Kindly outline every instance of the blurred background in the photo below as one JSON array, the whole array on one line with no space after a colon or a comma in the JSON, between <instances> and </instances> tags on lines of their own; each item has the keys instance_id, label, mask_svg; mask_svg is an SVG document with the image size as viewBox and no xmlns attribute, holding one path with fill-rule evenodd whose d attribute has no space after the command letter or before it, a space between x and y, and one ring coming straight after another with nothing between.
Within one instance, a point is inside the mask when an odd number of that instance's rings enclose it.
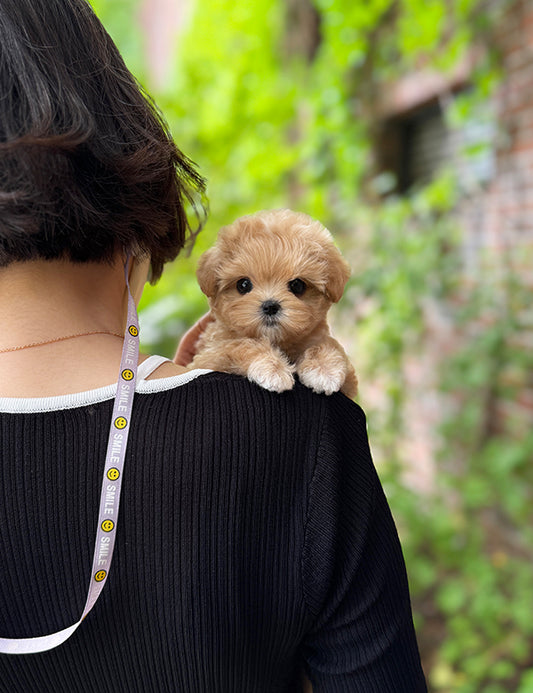
<instances>
[{"instance_id":1,"label":"blurred background","mask_svg":"<svg viewBox=\"0 0 533 693\"><path fill-rule=\"evenodd\" d=\"M180 148L196 161L209 183L210 216L190 256L178 259L156 287L147 288L141 306L141 330L145 348L172 357L178 336L208 307L193 277L197 257L214 241L218 228L241 214L285 205L309 213L329 227L354 270L345 295L332 316L334 331L352 356L361 382L358 400L367 413L372 450L401 535L409 573L418 638L430 689L436 693L533 693L533 302L533 0L253 0L93 0L93 5L136 75L158 103Z\"/></svg>"}]
</instances>

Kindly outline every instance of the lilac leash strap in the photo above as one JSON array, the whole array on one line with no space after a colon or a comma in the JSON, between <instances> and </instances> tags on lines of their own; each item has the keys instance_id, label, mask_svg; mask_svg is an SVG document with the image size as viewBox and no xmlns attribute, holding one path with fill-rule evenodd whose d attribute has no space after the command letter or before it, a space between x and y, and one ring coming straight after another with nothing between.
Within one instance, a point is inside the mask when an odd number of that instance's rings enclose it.
<instances>
[{"instance_id":1,"label":"lilac leash strap","mask_svg":"<svg viewBox=\"0 0 533 693\"><path fill-rule=\"evenodd\" d=\"M109 436L101 492L97 531L89 589L85 606L79 621L63 630L45 636L15 639L0 638L0 653L11 654L27 654L45 651L59 646L72 635L95 604L106 582L111 564L117 528L120 496L125 456L135 389L139 349L139 329L137 311L129 286L128 272L130 263L128 258L125 268L126 282L128 293L128 314L119 375Z\"/></svg>"}]
</instances>

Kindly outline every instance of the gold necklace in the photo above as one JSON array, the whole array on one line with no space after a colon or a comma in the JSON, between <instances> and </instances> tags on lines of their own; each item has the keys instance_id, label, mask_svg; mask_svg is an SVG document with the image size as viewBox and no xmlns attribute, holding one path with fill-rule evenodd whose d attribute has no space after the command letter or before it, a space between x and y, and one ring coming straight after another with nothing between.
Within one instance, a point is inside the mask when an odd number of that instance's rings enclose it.
<instances>
[{"instance_id":1,"label":"gold necklace","mask_svg":"<svg viewBox=\"0 0 533 693\"><path fill-rule=\"evenodd\" d=\"M33 342L28 344L4 348L0 349L0 353L7 353L43 345L45 345L80 337L92 335L103 334L114 336L121 338L123 338L122 334L110 331L98 330L88 332L72 334L48 340Z\"/></svg>"}]
</instances>

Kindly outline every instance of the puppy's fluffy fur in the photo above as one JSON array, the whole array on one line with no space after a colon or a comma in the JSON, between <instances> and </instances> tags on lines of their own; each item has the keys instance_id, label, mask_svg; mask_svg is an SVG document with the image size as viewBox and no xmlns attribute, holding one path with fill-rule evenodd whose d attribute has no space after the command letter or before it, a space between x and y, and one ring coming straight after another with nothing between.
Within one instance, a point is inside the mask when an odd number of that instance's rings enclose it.
<instances>
[{"instance_id":1,"label":"puppy's fluffy fur","mask_svg":"<svg viewBox=\"0 0 533 693\"><path fill-rule=\"evenodd\" d=\"M341 390L351 399L357 394L357 381L353 367L341 345L332 337L326 319L326 314L332 303L339 301L350 273L349 267L334 244L330 234L321 224L304 214L286 210L273 210L242 217L220 231L215 245L201 256L197 271L200 288L208 296L213 320L199 339L196 355L190 368L203 367L244 375L268 390L279 392L293 388L295 372L302 383L319 393L329 394Z\"/></svg>"}]
</instances>

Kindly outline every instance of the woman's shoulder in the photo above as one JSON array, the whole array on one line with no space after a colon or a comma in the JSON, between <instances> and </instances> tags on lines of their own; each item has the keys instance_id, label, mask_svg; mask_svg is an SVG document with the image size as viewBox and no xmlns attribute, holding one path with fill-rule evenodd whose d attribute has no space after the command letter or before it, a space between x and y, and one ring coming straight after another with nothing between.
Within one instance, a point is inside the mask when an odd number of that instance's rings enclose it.
<instances>
[{"instance_id":1,"label":"woman's shoulder","mask_svg":"<svg viewBox=\"0 0 533 693\"><path fill-rule=\"evenodd\" d=\"M339 392L331 395L317 394L307 387L301 384L297 377L293 388L280 393L270 391L250 381L246 377L219 371L204 369L189 370L168 361L158 367L153 373L146 377L146 381L157 384L157 389L173 390L176 384L186 382L194 385L198 392L207 395L216 394L233 401L237 406L244 396L248 405L253 402L283 407L288 406L298 407L310 411L331 409L338 416L354 416L359 419L365 417L363 410L357 403Z\"/></svg>"},{"instance_id":2,"label":"woman's shoulder","mask_svg":"<svg viewBox=\"0 0 533 693\"><path fill-rule=\"evenodd\" d=\"M268 391L242 376L222 372L197 370L160 379L146 380L139 392L146 394L162 394L160 406L178 410L189 417L191 410L200 413L201 418L220 423L235 432L248 430L256 435L264 429L269 431L271 436L287 435L287 431L317 441L323 438L344 440L354 431L360 436L366 437L366 417L360 406L341 393L329 395L317 394L296 380L293 389L280 393Z\"/></svg>"},{"instance_id":3,"label":"woman's shoulder","mask_svg":"<svg viewBox=\"0 0 533 693\"><path fill-rule=\"evenodd\" d=\"M188 370L186 367L178 365L171 361L162 357L155 355L147 356L139 365L139 371L144 366L148 365L148 372L145 379L148 380L155 380L184 375ZM154 366L150 367L151 363Z\"/></svg>"},{"instance_id":4,"label":"woman's shoulder","mask_svg":"<svg viewBox=\"0 0 533 693\"><path fill-rule=\"evenodd\" d=\"M235 406L252 407L251 411L257 411L260 405L282 408L286 407L297 408L304 412L329 411L337 417L355 417L359 420L366 418L360 405L339 392L331 395L318 394L300 383L297 378L292 389L280 393L270 391L250 381L246 377L219 371L204 369L189 370L166 360L145 379L145 383L151 383L152 387L144 388L148 391L170 391L180 389L175 386L187 383L197 394L209 397L216 395L232 402Z\"/></svg>"}]
</instances>

